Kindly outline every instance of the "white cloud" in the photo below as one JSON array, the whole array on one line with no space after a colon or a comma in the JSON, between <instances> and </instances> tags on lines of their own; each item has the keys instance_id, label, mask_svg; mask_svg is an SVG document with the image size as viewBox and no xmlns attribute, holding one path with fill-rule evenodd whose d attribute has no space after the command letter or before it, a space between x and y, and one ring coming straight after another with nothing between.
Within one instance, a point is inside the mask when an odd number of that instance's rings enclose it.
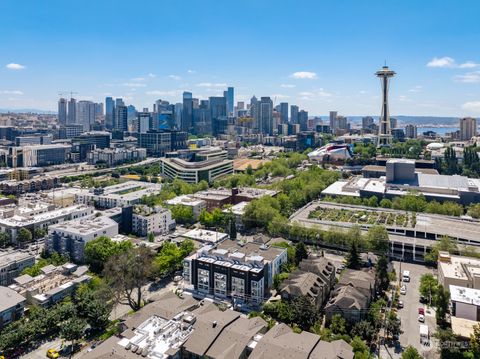
<instances>
[{"instance_id":1,"label":"white cloud","mask_svg":"<svg viewBox=\"0 0 480 359\"><path fill-rule=\"evenodd\" d=\"M146 84L142 83L130 82L126 82L128 83L124 83L120 85L127 87L133 87L131 88L138 87L146 87Z\"/></svg>"},{"instance_id":2,"label":"white cloud","mask_svg":"<svg viewBox=\"0 0 480 359\"><path fill-rule=\"evenodd\" d=\"M464 63L459 65L458 67L461 68L475 68L480 66L480 64L476 63L472 61L468 61Z\"/></svg>"},{"instance_id":3,"label":"white cloud","mask_svg":"<svg viewBox=\"0 0 480 359\"><path fill-rule=\"evenodd\" d=\"M286 99L290 98L290 96L281 94L274 94L270 96L273 98L279 100Z\"/></svg>"},{"instance_id":4,"label":"white cloud","mask_svg":"<svg viewBox=\"0 0 480 359\"><path fill-rule=\"evenodd\" d=\"M361 90L360 89L359 94L364 95L362 94L366 94L366 91L365 90Z\"/></svg>"},{"instance_id":5,"label":"white cloud","mask_svg":"<svg viewBox=\"0 0 480 359\"><path fill-rule=\"evenodd\" d=\"M132 78L131 81L136 82L146 81L145 80L145 78L143 77L135 77L137 78Z\"/></svg>"},{"instance_id":6,"label":"white cloud","mask_svg":"<svg viewBox=\"0 0 480 359\"><path fill-rule=\"evenodd\" d=\"M187 73L191 74L195 74L196 72L196 70L189 69L188 68Z\"/></svg>"},{"instance_id":7,"label":"white cloud","mask_svg":"<svg viewBox=\"0 0 480 359\"><path fill-rule=\"evenodd\" d=\"M285 88L294 88L297 86L293 84L281 84L280 87Z\"/></svg>"},{"instance_id":8,"label":"white cloud","mask_svg":"<svg viewBox=\"0 0 480 359\"><path fill-rule=\"evenodd\" d=\"M24 93L22 91L18 90L2 90L4 91L0 91L0 94L15 95L23 95Z\"/></svg>"},{"instance_id":9,"label":"white cloud","mask_svg":"<svg viewBox=\"0 0 480 359\"><path fill-rule=\"evenodd\" d=\"M427 67L442 68L451 68L456 66L455 61L453 58L449 57L442 57L440 58L434 57L431 61L427 63Z\"/></svg>"},{"instance_id":10,"label":"white cloud","mask_svg":"<svg viewBox=\"0 0 480 359\"><path fill-rule=\"evenodd\" d=\"M314 95L314 93L310 92L300 92L299 95L305 97L313 97Z\"/></svg>"},{"instance_id":11,"label":"white cloud","mask_svg":"<svg viewBox=\"0 0 480 359\"><path fill-rule=\"evenodd\" d=\"M398 101L403 102L411 102L411 99L404 95L400 95L399 97L398 95Z\"/></svg>"},{"instance_id":12,"label":"white cloud","mask_svg":"<svg viewBox=\"0 0 480 359\"><path fill-rule=\"evenodd\" d=\"M177 75L172 75L174 74L168 76L169 78L177 81L181 80L181 77Z\"/></svg>"},{"instance_id":13,"label":"white cloud","mask_svg":"<svg viewBox=\"0 0 480 359\"><path fill-rule=\"evenodd\" d=\"M156 76L155 74L151 73L150 74L149 72L148 77L153 78L157 77Z\"/></svg>"},{"instance_id":14,"label":"white cloud","mask_svg":"<svg viewBox=\"0 0 480 359\"><path fill-rule=\"evenodd\" d=\"M10 63L6 65L6 68L12 70L21 70L26 68L26 66L16 63Z\"/></svg>"},{"instance_id":15,"label":"white cloud","mask_svg":"<svg viewBox=\"0 0 480 359\"><path fill-rule=\"evenodd\" d=\"M317 75L315 72L301 71L299 72L295 72L290 75L291 78L298 79L317 79Z\"/></svg>"},{"instance_id":16,"label":"white cloud","mask_svg":"<svg viewBox=\"0 0 480 359\"><path fill-rule=\"evenodd\" d=\"M479 83L480 81L480 71L475 71L473 72L469 72L463 75L458 75L454 77L454 80L458 82L469 83Z\"/></svg>"},{"instance_id":17,"label":"white cloud","mask_svg":"<svg viewBox=\"0 0 480 359\"><path fill-rule=\"evenodd\" d=\"M480 101L473 101L471 102L466 102L466 103L462 105L462 109L473 112L477 112L480 113Z\"/></svg>"},{"instance_id":18,"label":"white cloud","mask_svg":"<svg viewBox=\"0 0 480 359\"><path fill-rule=\"evenodd\" d=\"M181 94L183 92L180 90L176 90L164 91L158 90L155 90L151 91L147 91L146 93L147 95L156 96L177 96Z\"/></svg>"},{"instance_id":19,"label":"white cloud","mask_svg":"<svg viewBox=\"0 0 480 359\"><path fill-rule=\"evenodd\" d=\"M317 91L318 96L323 97L329 97L333 94L327 92L322 88L320 89L319 89L318 93Z\"/></svg>"},{"instance_id":20,"label":"white cloud","mask_svg":"<svg viewBox=\"0 0 480 359\"><path fill-rule=\"evenodd\" d=\"M422 86L418 85L408 90L409 92L413 93L417 93L421 91L422 90Z\"/></svg>"},{"instance_id":21,"label":"white cloud","mask_svg":"<svg viewBox=\"0 0 480 359\"><path fill-rule=\"evenodd\" d=\"M201 87L227 87L227 84L225 83L216 83L204 82L196 85L196 86Z\"/></svg>"}]
</instances>

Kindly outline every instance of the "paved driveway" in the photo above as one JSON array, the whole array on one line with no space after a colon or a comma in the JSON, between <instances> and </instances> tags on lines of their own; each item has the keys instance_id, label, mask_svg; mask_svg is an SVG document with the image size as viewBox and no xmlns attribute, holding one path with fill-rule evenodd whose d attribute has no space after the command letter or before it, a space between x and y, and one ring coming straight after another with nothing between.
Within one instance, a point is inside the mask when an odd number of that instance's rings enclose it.
<instances>
[{"instance_id":1,"label":"paved driveway","mask_svg":"<svg viewBox=\"0 0 480 359\"><path fill-rule=\"evenodd\" d=\"M407 291L405 295L400 295L400 300L404 301L404 308L398 310L398 314L401 321L403 333L400 336L400 344L401 348L396 348L390 347L382 349L382 357L391 358L401 358L401 350L410 345L414 346L423 358L438 358L439 356L433 339L431 337L431 345L427 347L421 345L420 340L419 329L421 324L418 320L418 307L424 307L426 312L426 318L425 322L429 327L431 335L435 332L436 325L435 322L435 315L433 310L427 310L426 306L419 302L420 297L419 292L420 278L422 274L429 273L433 273L433 270L422 265L407 263L401 263L401 271L399 262L393 262L398 277L405 270L410 270L410 283L400 283L407 285Z\"/></svg>"}]
</instances>

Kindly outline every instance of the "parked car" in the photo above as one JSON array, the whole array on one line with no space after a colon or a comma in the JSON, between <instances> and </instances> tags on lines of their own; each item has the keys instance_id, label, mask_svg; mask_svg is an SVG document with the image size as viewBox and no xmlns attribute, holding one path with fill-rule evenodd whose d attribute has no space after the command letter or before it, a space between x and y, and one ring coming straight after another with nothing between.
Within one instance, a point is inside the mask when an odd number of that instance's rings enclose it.
<instances>
[{"instance_id":1,"label":"parked car","mask_svg":"<svg viewBox=\"0 0 480 359\"><path fill-rule=\"evenodd\" d=\"M59 352L55 349L48 349L46 355L48 358L52 359L56 359L60 356Z\"/></svg>"},{"instance_id":2,"label":"parked car","mask_svg":"<svg viewBox=\"0 0 480 359\"><path fill-rule=\"evenodd\" d=\"M418 307L418 314L421 315L425 315L425 311L424 308L420 307L419 309Z\"/></svg>"},{"instance_id":3,"label":"parked car","mask_svg":"<svg viewBox=\"0 0 480 359\"><path fill-rule=\"evenodd\" d=\"M423 314L419 314L418 319L419 322L424 323L425 321L425 316Z\"/></svg>"},{"instance_id":4,"label":"parked car","mask_svg":"<svg viewBox=\"0 0 480 359\"><path fill-rule=\"evenodd\" d=\"M398 308L400 309L404 307L404 303L401 299L398 303Z\"/></svg>"},{"instance_id":5,"label":"parked car","mask_svg":"<svg viewBox=\"0 0 480 359\"><path fill-rule=\"evenodd\" d=\"M404 285L403 285L400 290L400 294L405 295L407 290L407 287Z\"/></svg>"}]
</instances>

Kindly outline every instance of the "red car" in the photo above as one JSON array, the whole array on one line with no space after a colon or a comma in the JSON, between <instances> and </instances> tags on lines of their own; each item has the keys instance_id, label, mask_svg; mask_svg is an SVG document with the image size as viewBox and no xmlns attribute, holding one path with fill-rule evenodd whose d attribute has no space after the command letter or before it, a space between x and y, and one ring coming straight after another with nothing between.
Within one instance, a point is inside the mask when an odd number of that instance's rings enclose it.
<instances>
[{"instance_id":1,"label":"red car","mask_svg":"<svg viewBox=\"0 0 480 359\"><path fill-rule=\"evenodd\" d=\"M425 315L425 313L424 308L418 308L418 314L421 315Z\"/></svg>"}]
</instances>

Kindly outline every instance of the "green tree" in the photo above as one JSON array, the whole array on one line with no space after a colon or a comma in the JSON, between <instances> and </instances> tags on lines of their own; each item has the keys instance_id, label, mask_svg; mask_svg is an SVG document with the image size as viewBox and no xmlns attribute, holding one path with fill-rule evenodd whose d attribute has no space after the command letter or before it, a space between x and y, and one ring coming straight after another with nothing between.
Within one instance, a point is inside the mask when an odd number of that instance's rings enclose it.
<instances>
[{"instance_id":1,"label":"green tree","mask_svg":"<svg viewBox=\"0 0 480 359\"><path fill-rule=\"evenodd\" d=\"M439 252L441 251L445 251L451 254L458 252L458 248L456 244L450 237L446 236L441 236L443 237L439 240L441 241L436 241L431 248L430 252L428 252L425 256L425 261L428 263L436 263L438 259Z\"/></svg>"},{"instance_id":2,"label":"green tree","mask_svg":"<svg viewBox=\"0 0 480 359\"><path fill-rule=\"evenodd\" d=\"M384 291L388 289L390 281L389 277L388 266L388 260L386 256L382 254L378 260L377 264L376 265L376 275L377 281L379 285L379 290Z\"/></svg>"},{"instance_id":3,"label":"green tree","mask_svg":"<svg viewBox=\"0 0 480 359\"><path fill-rule=\"evenodd\" d=\"M370 250L380 254L384 255L388 254L389 248L389 238L388 233L385 227L381 226L373 226L369 228L367 235L367 239Z\"/></svg>"},{"instance_id":4,"label":"green tree","mask_svg":"<svg viewBox=\"0 0 480 359\"><path fill-rule=\"evenodd\" d=\"M182 224L190 224L194 223L194 218L193 211L192 207L181 205L175 205L170 208L172 213L172 218L176 220L177 223Z\"/></svg>"},{"instance_id":5,"label":"green tree","mask_svg":"<svg viewBox=\"0 0 480 359\"><path fill-rule=\"evenodd\" d=\"M473 332L470 336L470 349L474 355L474 358L480 358L480 322L473 327Z\"/></svg>"},{"instance_id":6,"label":"green tree","mask_svg":"<svg viewBox=\"0 0 480 359\"><path fill-rule=\"evenodd\" d=\"M371 343L376 333L376 331L374 327L370 322L366 320L361 320L363 321L356 322L353 326L351 331L351 335L360 337L368 343Z\"/></svg>"},{"instance_id":7,"label":"green tree","mask_svg":"<svg viewBox=\"0 0 480 359\"><path fill-rule=\"evenodd\" d=\"M315 324L319 318L318 312L311 298L302 295L297 297L292 301L291 305L293 310L295 323L303 330L307 330Z\"/></svg>"},{"instance_id":8,"label":"green tree","mask_svg":"<svg viewBox=\"0 0 480 359\"><path fill-rule=\"evenodd\" d=\"M435 297L436 317L437 324L444 326L446 322L446 316L448 312L449 306L450 297L450 293L440 284L437 289Z\"/></svg>"},{"instance_id":9,"label":"green tree","mask_svg":"<svg viewBox=\"0 0 480 359\"><path fill-rule=\"evenodd\" d=\"M333 334L338 334L342 335L347 333L346 324L347 324L345 319L339 314L334 314L331 319L331 321L329 327Z\"/></svg>"},{"instance_id":10,"label":"green tree","mask_svg":"<svg viewBox=\"0 0 480 359\"><path fill-rule=\"evenodd\" d=\"M436 297L437 292L438 288L438 282L435 278L432 273L426 273L421 276L420 281L419 291L421 296L427 299L431 306L432 302L432 299Z\"/></svg>"},{"instance_id":11,"label":"green tree","mask_svg":"<svg viewBox=\"0 0 480 359\"><path fill-rule=\"evenodd\" d=\"M357 245L357 241L353 241L349 252L347 256L347 267L351 269L359 269L361 266L361 261L360 256Z\"/></svg>"},{"instance_id":12,"label":"green tree","mask_svg":"<svg viewBox=\"0 0 480 359\"><path fill-rule=\"evenodd\" d=\"M306 246L304 242L302 241L300 241L296 244L295 249L295 264L298 265L303 259L307 259L308 258L308 254Z\"/></svg>"},{"instance_id":13,"label":"green tree","mask_svg":"<svg viewBox=\"0 0 480 359\"><path fill-rule=\"evenodd\" d=\"M416 348L410 345L406 347L402 354L402 359L422 359L422 357L418 352Z\"/></svg>"},{"instance_id":14,"label":"green tree","mask_svg":"<svg viewBox=\"0 0 480 359\"><path fill-rule=\"evenodd\" d=\"M66 340L71 342L71 351L70 357L72 356L73 348L75 342L81 339L83 335L87 325L86 321L80 318L73 316L73 317L62 323L60 330L60 337Z\"/></svg>"},{"instance_id":15,"label":"green tree","mask_svg":"<svg viewBox=\"0 0 480 359\"><path fill-rule=\"evenodd\" d=\"M102 272L104 265L112 256L117 255L130 249L133 247L132 243L129 241L118 242L113 242L110 238L105 236L102 236L88 242L85 246L84 253L84 261L88 264L91 271L98 274Z\"/></svg>"},{"instance_id":16,"label":"green tree","mask_svg":"<svg viewBox=\"0 0 480 359\"><path fill-rule=\"evenodd\" d=\"M36 239L40 239L46 236L47 232L43 229L41 228L37 228L36 230L35 228L34 234L34 238Z\"/></svg>"},{"instance_id":17,"label":"green tree","mask_svg":"<svg viewBox=\"0 0 480 359\"><path fill-rule=\"evenodd\" d=\"M388 199L385 199L385 198L380 201L379 206L383 208L392 208L392 201Z\"/></svg>"},{"instance_id":18,"label":"green tree","mask_svg":"<svg viewBox=\"0 0 480 359\"><path fill-rule=\"evenodd\" d=\"M113 307L109 293L106 288L102 288L95 290L86 285L82 285L76 292L75 297L75 301L77 313L78 316L85 319L92 328L98 330L104 329L109 323L109 317Z\"/></svg>"},{"instance_id":19,"label":"green tree","mask_svg":"<svg viewBox=\"0 0 480 359\"><path fill-rule=\"evenodd\" d=\"M11 237L9 233L8 232L4 232L0 231L0 247L4 248L10 245L11 243Z\"/></svg>"},{"instance_id":20,"label":"green tree","mask_svg":"<svg viewBox=\"0 0 480 359\"><path fill-rule=\"evenodd\" d=\"M368 347L364 341L359 337L355 336L351 342L350 344L354 353L354 358L357 359L369 359L373 358Z\"/></svg>"},{"instance_id":21,"label":"green tree","mask_svg":"<svg viewBox=\"0 0 480 359\"><path fill-rule=\"evenodd\" d=\"M391 334L393 336L397 336L401 334L401 324L400 320L394 311L389 311L389 312L386 319L385 328L387 335Z\"/></svg>"},{"instance_id":22,"label":"green tree","mask_svg":"<svg viewBox=\"0 0 480 359\"><path fill-rule=\"evenodd\" d=\"M149 232L147 237L149 242L154 242L155 240L155 234L153 232Z\"/></svg>"},{"instance_id":23,"label":"green tree","mask_svg":"<svg viewBox=\"0 0 480 359\"><path fill-rule=\"evenodd\" d=\"M111 289L114 297L117 303L128 305L135 311L139 310L143 304L143 293L142 288L148 281L149 276L153 273L153 254L151 250L145 247L139 247L137 248L132 248L119 254L110 257L105 265L103 272L107 284Z\"/></svg>"},{"instance_id":24,"label":"green tree","mask_svg":"<svg viewBox=\"0 0 480 359\"><path fill-rule=\"evenodd\" d=\"M479 219L480 217L480 203L476 204L473 204L469 206L467 214L474 218Z\"/></svg>"},{"instance_id":25,"label":"green tree","mask_svg":"<svg viewBox=\"0 0 480 359\"><path fill-rule=\"evenodd\" d=\"M18 232L17 238L22 244L24 243L31 242L32 240L32 232L29 230L25 228L20 228L20 230Z\"/></svg>"}]
</instances>

